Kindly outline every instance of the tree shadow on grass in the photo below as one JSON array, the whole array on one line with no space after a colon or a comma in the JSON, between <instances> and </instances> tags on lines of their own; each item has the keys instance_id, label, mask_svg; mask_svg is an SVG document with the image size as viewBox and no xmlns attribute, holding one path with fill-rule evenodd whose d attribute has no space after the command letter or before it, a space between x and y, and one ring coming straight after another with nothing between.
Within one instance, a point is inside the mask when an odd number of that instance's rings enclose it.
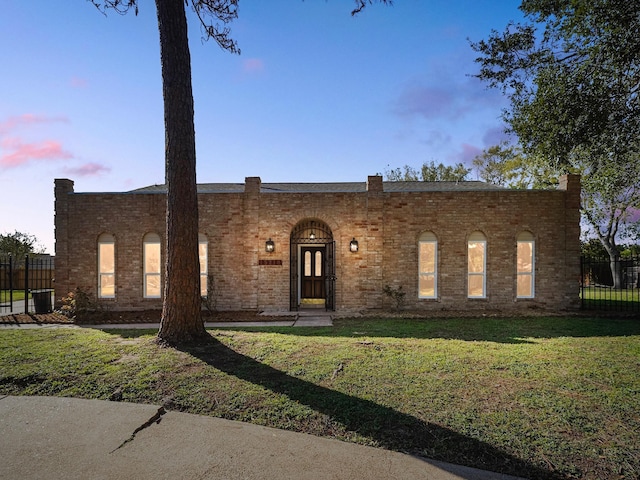
<instances>
[{"instance_id":1,"label":"tree shadow on grass","mask_svg":"<svg viewBox=\"0 0 640 480\"><path fill-rule=\"evenodd\" d=\"M292 376L231 349L212 338L211 344L198 346L183 346L181 350L230 375L263 387L275 393L284 395L293 400L329 417L332 421L340 424L347 430L372 439L381 447L456 464L465 465L492 471L534 479L560 479L564 477L517 458L489 444L458 433L452 430L424 421L371 401L326 388Z\"/></svg>"}]
</instances>

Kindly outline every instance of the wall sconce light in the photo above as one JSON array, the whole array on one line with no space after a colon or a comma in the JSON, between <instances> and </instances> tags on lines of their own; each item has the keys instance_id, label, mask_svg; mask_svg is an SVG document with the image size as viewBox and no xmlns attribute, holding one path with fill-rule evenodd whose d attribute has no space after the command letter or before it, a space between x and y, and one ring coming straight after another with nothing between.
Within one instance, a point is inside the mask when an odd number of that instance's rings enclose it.
<instances>
[{"instance_id":1,"label":"wall sconce light","mask_svg":"<svg viewBox=\"0 0 640 480\"><path fill-rule=\"evenodd\" d=\"M351 241L349 247L350 251L354 253L357 252L358 252L359 247L358 242L354 237Z\"/></svg>"},{"instance_id":2,"label":"wall sconce light","mask_svg":"<svg viewBox=\"0 0 640 480\"><path fill-rule=\"evenodd\" d=\"M275 248L275 244L270 237L265 243L265 251L269 253L270 253L274 252Z\"/></svg>"},{"instance_id":3,"label":"wall sconce light","mask_svg":"<svg viewBox=\"0 0 640 480\"><path fill-rule=\"evenodd\" d=\"M312 240L315 240L316 237L314 231L312 230L309 237L311 241Z\"/></svg>"}]
</instances>

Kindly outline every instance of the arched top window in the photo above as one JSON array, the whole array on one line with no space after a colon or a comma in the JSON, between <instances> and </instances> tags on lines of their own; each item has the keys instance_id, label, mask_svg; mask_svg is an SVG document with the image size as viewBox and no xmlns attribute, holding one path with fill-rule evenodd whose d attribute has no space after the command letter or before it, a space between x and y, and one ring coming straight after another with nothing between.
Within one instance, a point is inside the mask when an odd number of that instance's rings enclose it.
<instances>
[{"instance_id":1,"label":"arched top window","mask_svg":"<svg viewBox=\"0 0 640 480\"><path fill-rule=\"evenodd\" d=\"M333 235L329 226L321 220L315 219L306 219L299 222L292 230L290 240L292 244L313 244L317 243L321 244L325 244L333 241Z\"/></svg>"},{"instance_id":2,"label":"arched top window","mask_svg":"<svg viewBox=\"0 0 640 480\"><path fill-rule=\"evenodd\" d=\"M433 232L427 231L428 232L424 232L420 235L419 240L421 242L437 242L437 238L435 234Z\"/></svg>"},{"instance_id":3,"label":"arched top window","mask_svg":"<svg viewBox=\"0 0 640 480\"><path fill-rule=\"evenodd\" d=\"M471 242L486 242L486 238L484 234L480 231L475 231L469 235L468 241Z\"/></svg>"},{"instance_id":4,"label":"arched top window","mask_svg":"<svg viewBox=\"0 0 640 480\"><path fill-rule=\"evenodd\" d=\"M535 240L534 236L531 232L527 231L521 231L517 236L517 241L520 242L525 242L529 241L532 242Z\"/></svg>"},{"instance_id":5,"label":"arched top window","mask_svg":"<svg viewBox=\"0 0 640 480\"><path fill-rule=\"evenodd\" d=\"M115 243L115 237L111 234L106 233L102 233L98 238L98 243Z\"/></svg>"},{"instance_id":6,"label":"arched top window","mask_svg":"<svg viewBox=\"0 0 640 480\"><path fill-rule=\"evenodd\" d=\"M143 239L144 244L145 243L160 243L161 239L159 235L155 233L146 233Z\"/></svg>"}]
</instances>

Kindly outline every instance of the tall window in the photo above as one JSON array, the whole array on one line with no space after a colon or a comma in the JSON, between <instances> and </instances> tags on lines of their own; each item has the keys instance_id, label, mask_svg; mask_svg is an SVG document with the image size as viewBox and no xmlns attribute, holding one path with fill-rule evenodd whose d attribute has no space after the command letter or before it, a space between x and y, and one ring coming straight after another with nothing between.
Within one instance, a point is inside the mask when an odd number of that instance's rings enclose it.
<instances>
[{"instance_id":1,"label":"tall window","mask_svg":"<svg viewBox=\"0 0 640 480\"><path fill-rule=\"evenodd\" d=\"M535 254L535 244L533 235L528 232L523 232L518 235L517 240L517 298L534 298L535 272L534 264Z\"/></svg>"},{"instance_id":2,"label":"tall window","mask_svg":"<svg viewBox=\"0 0 640 480\"><path fill-rule=\"evenodd\" d=\"M98 298L115 298L115 239L112 235L106 234L101 234L98 239Z\"/></svg>"},{"instance_id":3,"label":"tall window","mask_svg":"<svg viewBox=\"0 0 640 480\"><path fill-rule=\"evenodd\" d=\"M437 298L437 240L434 234L430 232L425 232L419 237L419 298Z\"/></svg>"},{"instance_id":4,"label":"tall window","mask_svg":"<svg viewBox=\"0 0 640 480\"><path fill-rule=\"evenodd\" d=\"M202 297L206 297L208 290L207 280L208 252L208 243L207 238L204 234L199 234L198 239L199 237L198 250L199 254L200 276L200 293Z\"/></svg>"},{"instance_id":5,"label":"tall window","mask_svg":"<svg viewBox=\"0 0 640 480\"><path fill-rule=\"evenodd\" d=\"M143 243L143 276L144 298L161 298L161 244L159 235L153 233L149 233L144 236Z\"/></svg>"},{"instance_id":6,"label":"tall window","mask_svg":"<svg viewBox=\"0 0 640 480\"><path fill-rule=\"evenodd\" d=\"M486 298L486 256L487 242L485 236L480 232L473 232L468 239L468 280L467 284L468 288L468 298Z\"/></svg>"}]
</instances>

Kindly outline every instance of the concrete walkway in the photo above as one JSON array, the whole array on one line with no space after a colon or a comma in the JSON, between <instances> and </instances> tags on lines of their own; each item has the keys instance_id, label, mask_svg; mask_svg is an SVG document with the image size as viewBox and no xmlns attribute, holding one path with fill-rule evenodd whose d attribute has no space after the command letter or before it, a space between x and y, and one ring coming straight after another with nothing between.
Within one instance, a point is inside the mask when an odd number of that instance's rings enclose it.
<instances>
[{"instance_id":1,"label":"concrete walkway","mask_svg":"<svg viewBox=\"0 0 640 480\"><path fill-rule=\"evenodd\" d=\"M222 328L265 327L329 327L333 325L333 314L326 312L312 312L270 312L262 315L266 319L262 321L213 322L205 322L205 328ZM54 323L4 323L0 321L0 329L5 328L15 328L19 329L38 328L74 327L83 328L93 328L105 330L122 329L151 329L158 330L160 326L160 322L124 323L86 324L78 325L71 323L58 324ZM269 317L290 317L290 320L268 320Z\"/></svg>"},{"instance_id":2,"label":"concrete walkway","mask_svg":"<svg viewBox=\"0 0 640 480\"><path fill-rule=\"evenodd\" d=\"M217 418L165 411L159 406L54 397L28 397L0 396L0 479L30 479L66 480L83 479L145 479L304 480L343 479L356 480L427 479L434 480L471 479L482 480L515 478L492 473L423 459L395 452Z\"/></svg>"}]
</instances>

